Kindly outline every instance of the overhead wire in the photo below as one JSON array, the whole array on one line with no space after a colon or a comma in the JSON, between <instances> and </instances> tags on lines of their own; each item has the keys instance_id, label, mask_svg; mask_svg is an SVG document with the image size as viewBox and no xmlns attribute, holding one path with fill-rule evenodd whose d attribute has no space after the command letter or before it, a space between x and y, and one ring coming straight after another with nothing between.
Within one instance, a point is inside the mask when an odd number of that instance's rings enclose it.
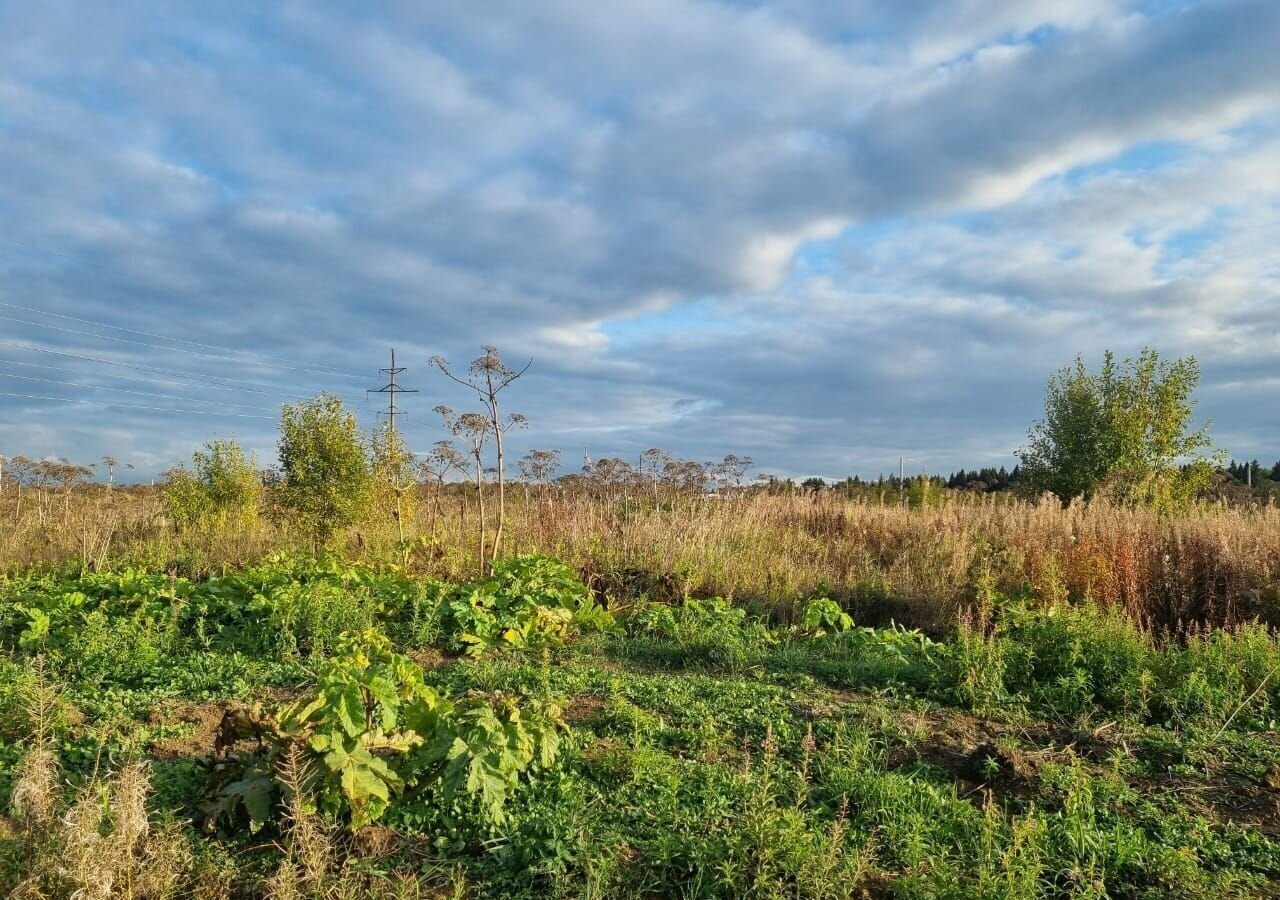
<instances>
[{"instance_id":1,"label":"overhead wire","mask_svg":"<svg viewBox=\"0 0 1280 900\"><path fill-rule=\"evenodd\" d=\"M198 382L202 389L248 393L277 399L281 401L294 401L306 399L307 395L288 395L258 387L241 387L218 384L213 382L224 377L193 373L179 372L172 370L134 364L98 357L66 352L24 343L0 340L0 345L49 354L54 356L93 362L138 371ZM14 360L0 359L0 364L51 369L64 372L77 372L75 369ZM214 403L260 409L243 403L213 399L179 397L175 395L164 395L200 403ZM89 383L72 385L83 388L121 391L125 389ZM122 376L149 383L164 383L134 376ZM227 378L224 380L237 381L250 386L257 383ZM48 382L70 384L52 379L43 379ZM342 397L343 393L339 391L328 391ZM129 391L133 393L143 394L147 392ZM8 377L24 377L12 375Z\"/></svg>"},{"instance_id":2,"label":"overhead wire","mask_svg":"<svg viewBox=\"0 0 1280 900\"><path fill-rule=\"evenodd\" d=\"M60 366L17 360L0 358L0 365L7 365L69 373L78 375L83 374L81 370L68 366ZM202 387L211 387L216 390L233 391L264 395L286 399L303 399L304 395L285 395L270 391L202 384ZM174 376L165 376L168 380L158 380L130 374L121 374L120 378L149 384L174 385L175 381ZM203 376L184 376L190 379L203 380Z\"/></svg>"},{"instance_id":3,"label":"overhead wire","mask_svg":"<svg viewBox=\"0 0 1280 900\"><path fill-rule=\"evenodd\" d=\"M181 349L174 347L166 347L147 342L93 333L64 327L45 322L36 322L0 314L0 320L10 321L33 327L43 328L63 333L102 340L146 347L153 349L176 351ZM339 377L365 380L367 376L329 372L302 366L292 366L260 362L253 362L229 356L194 350L180 350L182 352L214 359L269 368L274 368L329 377Z\"/></svg>"},{"instance_id":4,"label":"overhead wire","mask_svg":"<svg viewBox=\"0 0 1280 900\"><path fill-rule=\"evenodd\" d=\"M7 235L0 235L0 242L6 242L19 247L39 253L49 253L63 257L73 261L83 264L83 260L79 259L73 255L60 251L45 247L40 247L25 243Z\"/></svg>"},{"instance_id":5,"label":"overhead wire","mask_svg":"<svg viewBox=\"0 0 1280 900\"><path fill-rule=\"evenodd\" d=\"M153 338L170 343L221 351L247 357L254 357L291 367L293 361L285 358L271 356L228 346L214 344L129 328L86 318L72 316L32 307L0 301L0 307L19 310L51 317L140 336ZM362 379L366 377L337 367L320 364L308 367L321 373Z\"/></svg>"},{"instance_id":6,"label":"overhead wire","mask_svg":"<svg viewBox=\"0 0 1280 900\"><path fill-rule=\"evenodd\" d=\"M331 365L313 364L304 368L296 366L293 360L228 346L135 329L96 320L73 316L13 303L0 301L0 306L48 316L144 337L148 337L172 343L235 354L239 357L254 357L274 363L276 367L355 379L365 379L365 375ZM5 242L32 252L53 254L76 263L80 266L107 274L108 278L121 285L125 284L118 274L70 253L48 247L42 247L18 240L10 235L0 235L0 242Z\"/></svg>"},{"instance_id":7,"label":"overhead wire","mask_svg":"<svg viewBox=\"0 0 1280 900\"><path fill-rule=\"evenodd\" d=\"M171 413L205 415L214 415L267 420L275 420L275 416L258 415L208 410L178 409L148 406L133 404L110 402L104 403L99 400L92 400L79 398L55 397L4 392L0 392L0 396L17 398L63 402L98 404L113 408L135 409Z\"/></svg>"},{"instance_id":8,"label":"overhead wire","mask_svg":"<svg viewBox=\"0 0 1280 900\"><path fill-rule=\"evenodd\" d=\"M208 403L224 406L238 407L266 412L268 408L250 406L246 404L217 400L210 400L177 395L135 390L77 382L0 372L0 378L5 378L46 383L78 388L83 390L106 391L196 403Z\"/></svg>"},{"instance_id":9,"label":"overhead wire","mask_svg":"<svg viewBox=\"0 0 1280 900\"><path fill-rule=\"evenodd\" d=\"M259 393L275 395L275 391L271 390L263 383L227 376L185 372L64 351L14 341L0 340L0 345L47 354L169 376L183 379L199 381L202 385L227 390L238 390L249 393ZM228 386L208 384L210 380L220 382L226 382ZM235 384L248 385L249 387L230 387Z\"/></svg>"},{"instance_id":10,"label":"overhead wire","mask_svg":"<svg viewBox=\"0 0 1280 900\"><path fill-rule=\"evenodd\" d=\"M0 301L0 307L152 339L163 342L136 340L65 327L45 321L36 321L0 314L0 320L77 336L171 352L181 352L216 360L317 376L364 380L367 376L326 365L297 365L286 359L221 345L175 337L8 302ZM10 341L0 340L1 344L21 349L199 383L202 389L232 391L278 397L283 396L265 384L237 377L186 372ZM101 390L204 404L208 403L254 409L246 404L88 384L0 373L4 377L58 384L88 390ZM273 418L233 413L216 413L210 410L182 410L109 402L112 407L142 409L163 412L232 415L250 418ZM53 253L84 265L76 256L47 248L39 248L1 235L0 239L32 251ZM68 402L94 403L99 401L0 392L0 396ZM8 360L11 364L31 366L71 372L76 370ZM150 383L156 382L134 376L123 376ZM361 405L368 407L367 395Z\"/></svg>"}]
</instances>

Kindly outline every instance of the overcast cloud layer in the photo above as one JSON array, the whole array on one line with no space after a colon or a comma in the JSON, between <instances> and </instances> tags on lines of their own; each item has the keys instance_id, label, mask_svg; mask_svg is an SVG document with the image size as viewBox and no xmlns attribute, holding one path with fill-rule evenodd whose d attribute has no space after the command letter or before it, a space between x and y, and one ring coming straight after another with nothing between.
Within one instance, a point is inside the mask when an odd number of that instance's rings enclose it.
<instances>
[{"instance_id":1,"label":"overcast cloud layer","mask_svg":"<svg viewBox=\"0 0 1280 900\"><path fill-rule=\"evenodd\" d=\"M335 4L210 4L175 17L168 3L0 3L0 454L123 458L144 477L185 459L207 437L234 435L270 462L279 402L326 388L346 395L371 425L382 397L364 398L392 345L419 394L403 400L415 450L444 436L430 408L467 399L424 362L435 353L464 365L487 342L533 367L509 400L532 422L519 445L631 458L650 445L701 459L748 453L762 470L799 475L891 472L903 454L912 470L1008 464L1039 409L1047 375L1074 357L1153 346L1168 354L1194 353L1205 368L1199 410L1235 457L1280 456L1280 2L893 0L742 2L543 2Z\"/></svg>"}]
</instances>

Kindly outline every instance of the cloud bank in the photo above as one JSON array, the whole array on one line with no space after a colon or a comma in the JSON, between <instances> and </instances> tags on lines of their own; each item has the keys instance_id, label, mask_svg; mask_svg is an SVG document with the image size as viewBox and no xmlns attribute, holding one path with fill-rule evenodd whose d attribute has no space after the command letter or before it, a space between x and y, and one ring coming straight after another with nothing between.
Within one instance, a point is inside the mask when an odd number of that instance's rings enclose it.
<instances>
[{"instance_id":1,"label":"cloud bank","mask_svg":"<svg viewBox=\"0 0 1280 900\"><path fill-rule=\"evenodd\" d=\"M654 444L697 459L746 452L771 472L835 475L892 471L900 454L929 470L1008 462L1038 409L1046 376L1076 355L1144 346L1197 355L1206 371L1199 409L1237 456L1280 454L1280 409L1273 401L1280 356L1280 4L1250 0L1207 2L737 2L663 0L621 5L560 2L487 4L483 15L454 5L222 4L177 16L160 4L21 4L0 12L0 452L131 459L144 476L181 460L205 437L233 434L270 459L278 403L325 388L345 394L370 423L378 403L365 398L391 345L410 367L409 438L422 449L443 435L429 409L466 400L424 364L436 352L462 364L485 342L535 364L511 398L533 423L520 444L632 457Z\"/></svg>"}]
</instances>

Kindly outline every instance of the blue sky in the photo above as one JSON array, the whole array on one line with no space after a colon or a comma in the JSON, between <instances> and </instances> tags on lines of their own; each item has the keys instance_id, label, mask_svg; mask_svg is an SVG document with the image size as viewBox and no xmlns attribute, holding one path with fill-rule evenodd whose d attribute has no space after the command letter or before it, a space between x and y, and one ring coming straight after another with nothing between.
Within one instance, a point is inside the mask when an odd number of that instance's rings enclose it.
<instances>
[{"instance_id":1,"label":"blue sky","mask_svg":"<svg viewBox=\"0 0 1280 900\"><path fill-rule=\"evenodd\" d=\"M1206 2L853 0L548 2L465 4L273 4L25 3L0 2L0 453L130 460L142 478L182 461L206 438L233 435L270 462L279 403L326 388L347 396L369 425L381 398L366 399L391 346L409 368L406 431L418 450L445 436L431 407L467 401L425 362L434 353L464 365L487 342L533 367L509 400L531 420L518 445L633 458L652 445L701 460L746 453L765 471L796 475L892 472L900 454L933 471L1012 462L1054 368L1106 349L1196 355L1205 370L1198 411L1227 451L1273 461L1280 448L1280 4L1258 0Z\"/></svg>"}]
</instances>

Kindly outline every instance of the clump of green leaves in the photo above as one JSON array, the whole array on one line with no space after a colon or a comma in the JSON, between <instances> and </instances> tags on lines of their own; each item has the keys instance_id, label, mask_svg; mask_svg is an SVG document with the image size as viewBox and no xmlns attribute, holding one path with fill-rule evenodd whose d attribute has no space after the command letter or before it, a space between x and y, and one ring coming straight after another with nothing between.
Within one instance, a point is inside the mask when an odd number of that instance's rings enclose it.
<instances>
[{"instance_id":1,"label":"clump of green leaves","mask_svg":"<svg viewBox=\"0 0 1280 900\"><path fill-rule=\"evenodd\" d=\"M417 784L434 779L439 782L443 802L455 806L467 799L475 798L486 821L499 825L506 821L505 802L519 784L523 774L531 770L549 770L555 764L566 728L558 706L537 700L500 695L496 697L470 696L456 701L432 742L423 746L410 762L410 768L418 773Z\"/></svg>"},{"instance_id":2,"label":"clump of green leaves","mask_svg":"<svg viewBox=\"0 0 1280 900\"><path fill-rule=\"evenodd\" d=\"M388 762L434 737L450 707L435 690L423 682L421 669L408 658L392 651L390 640L372 630L342 637L336 655L325 663L319 675L316 694L285 707L277 717L282 735L303 741L320 757L325 786L324 797L331 812L349 810L353 827L357 828L382 816L393 795L403 790L404 781Z\"/></svg>"},{"instance_id":3,"label":"clump of green leaves","mask_svg":"<svg viewBox=\"0 0 1280 900\"><path fill-rule=\"evenodd\" d=\"M642 608L632 620L633 627L640 637L659 640L668 645L667 652L661 647L651 648L656 652L663 652L674 662L702 661L734 671L741 670L766 649L778 642L778 636L759 620L748 616L747 611L719 597L704 599L691 598L679 605L649 604Z\"/></svg>"},{"instance_id":4,"label":"clump of green leaves","mask_svg":"<svg viewBox=\"0 0 1280 900\"><path fill-rule=\"evenodd\" d=\"M1008 604L999 609L982 605L960 621L954 639L943 647L945 664L938 673L942 691L976 711L1017 708L1066 720L1099 715L1135 723L1187 729L1218 736L1229 727L1266 729L1280 716L1280 640L1262 624L1188 634L1183 641L1163 640L1143 631L1120 611L1090 604L1041 609Z\"/></svg>"},{"instance_id":5,"label":"clump of green leaves","mask_svg":"<svg viewBox=\"0 0 1280 900\"><path fill-rule=\"evenodd\" d=\"M53 577L25 580L10 586L10 593L0 605L0 645L11 645L24 652L47 654L60 670L88 685L109 681L128 684L144 683L167 653L171 654L182 642L181 623L184 600L170 578L127 569L121 573L88 573L72 581Z\"/></svg>"},{"instance_id":6,"label":"clump of green leaves","mask_svg":"<svg viewBox=\"0 0 1280 900\"><path fill-rule=\"evenodd\" d=\"M569 566L551 557L531 555L516 557L496 563L489 578L459 586L445 605L445 627L457 646L476 657L496 648L525 649L561 646L579 632L607 631L615 627L612 615L597 603L589 590Z\"/></svg>"},{"instance_id":7,"label":"clump of green leaves","mask_svg":"<svg viewBox=\"0 0 1280 900\"><path fill-rule=\"evenodd\" d=\"M282 789L275 773L290 747L304 746L320 774L320 809L357 829L382 817L399 797L411 802L424 791L438 791L452 804L475 798L487 821L502 823L506 798L530 770L552 768L559 753L564 721L557 705L522 698L470 695L451 701L425 683L420 666L393 650L389 639L372 629L343 636L334 656L321 666L314 692L280 709L276 715L245 724L242 736L255 734L265 747L224 765L216 781L216 797L208 809L213 817L233 820L246 812L254 829L271 820Z\"/></svg>"},{"instance_id":8,"label":"clump of green leaves","mask_svg":"<svg viewBox=\"0 0 1280 900\"><path fill-rule=\"evenodd\" d=\"M846 632L854 626L853 618L834 601L824 597L811 600L805 605L801 619L803 630L816 636Z\"/></svg>"}]
</instances>

